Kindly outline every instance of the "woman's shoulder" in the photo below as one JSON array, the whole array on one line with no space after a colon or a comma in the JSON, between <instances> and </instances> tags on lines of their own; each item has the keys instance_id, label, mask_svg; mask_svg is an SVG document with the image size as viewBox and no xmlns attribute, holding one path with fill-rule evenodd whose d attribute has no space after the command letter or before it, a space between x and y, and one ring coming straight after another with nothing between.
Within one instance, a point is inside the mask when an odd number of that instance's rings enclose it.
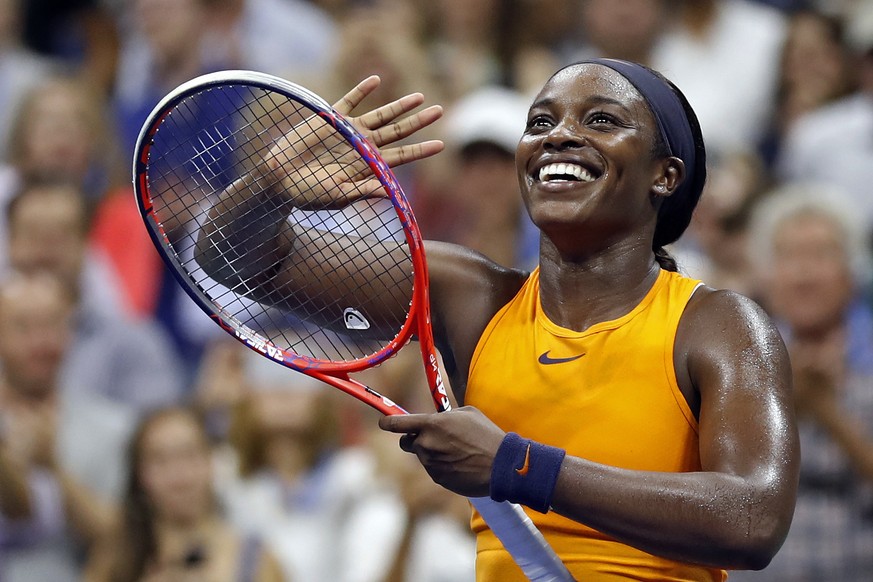
<instances>
[{"instance_id":1,"label":"woman's shoulder","mask_svg":"<svg viewBox=\"0 0 873 582\"><path fill-rule=\"evenodd\" d=\"M695 291L688 304L686 311L693 316L708 318L715 317L729 313L733 313L732 318L754 318L762 316L769 319L763 309L756 301L745 295L736 291L711 287L702 282Z\"/></svg>"},{"instance_id":2,"label":"woman's shoulder","mask_svg":"<svg viewBox=\"0 0 873 582\"><path fill-rule=\"evenodd\" d=\"M677 337L677 346L689 352L707 356L731 357L746 353L767 351L773 353L784 351L784 344L774 322L766 312L756 301L738 292L701 285L690 299L680 321Z\"/></svg>"}]
</instances>

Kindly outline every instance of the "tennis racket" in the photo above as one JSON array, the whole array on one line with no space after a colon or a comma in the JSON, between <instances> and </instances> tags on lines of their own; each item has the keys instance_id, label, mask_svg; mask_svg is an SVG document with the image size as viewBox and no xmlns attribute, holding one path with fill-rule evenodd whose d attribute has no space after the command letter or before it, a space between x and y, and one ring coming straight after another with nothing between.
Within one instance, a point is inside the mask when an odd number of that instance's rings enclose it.
<instances>
[{"instance_id":1,"label":"tennis racket","mask_svg":"<svg viewBox=\"0 0 873 582\"><path fill-rule=\"evenodd\" d=\"M134 182L138 205L153 242L183 288L215 322L249 348L282 365L328 383L387 415L407 412L391 400L349 376L384 362L416 336L432 396L438 412L452 408L439 370L430 321L427 271L422 240L409 204L387 163L350 122L317 95L286 80L250 71L227 71L201 76L178 87L159 103L142 128L135 151ZM570 581L572 577L519 506L477 497L471 501L531 581Z\"/></svg>"}]
</instances>

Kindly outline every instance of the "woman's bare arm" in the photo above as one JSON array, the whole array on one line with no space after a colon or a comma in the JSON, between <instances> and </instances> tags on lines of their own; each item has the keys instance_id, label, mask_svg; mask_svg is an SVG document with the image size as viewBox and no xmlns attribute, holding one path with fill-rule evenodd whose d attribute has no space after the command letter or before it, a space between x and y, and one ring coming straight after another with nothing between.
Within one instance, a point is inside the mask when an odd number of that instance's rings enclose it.
<instances>
[{"instance_id":1,"label":"woman's bare arm","mask_svg":"<svg viewBox=\"0 0 873 582\"><path fill-rule=\"evenodd\" d=\"M725 568L763 568L782 544L793 515L799 464L799 450L792 402L789 362L782 340L765 314L752 302L729 293L701 291L694 297L683 317L677 339L678 360L688 367L688 376L701 396L700 437L701 472L687 473L640 472L608 466L576 457L564 458L551 504L554 511L648 552L673 559ZM401 438L401 446L416 454L437 482L458 493L470 496L488 496L492 462L505 433L476 409L465 406L451 413L381 418L379 426L390 431L416 435Z\"/></svg>"},{"instance_id":2,"label":"woman's bare arm","mask_svg":"<svg viewBox=\"0 0 873 582\"><path fill-rule=\"evenodd\" d=\"M799 466L799 452L791 393L791 378L787 354L780 337L765 314L749 300L724 292L706 292L696 298L681 322L676 350L685 349L689 377L700 394L700 452L702 471L691 473L645 473L607 467L576 458L564 460L552 505L557 512L580 521L646 551L675 559L721 567L759 569L765 567L785 539L793 513Z\"/></svg>"},{"instance_id":3,"label":"woman's bare arm","mask_svg":"<svg viewBox=\"0 0 873 582\"><path fill-rule=\"evenodd\" d=\"M369 252L355 238L303 227L286 220L293 210L337 210L371 196L381 195L378 183L368 171L335 173L319 159L323 152L311 132L298 139L293 130L275 145L254 169L227 188L209 212L206 222L198 234L194 258L211 278L241 294L272 306L292 309L309 300L337 301L347 305L362 305L387 291L376 287L380 282L366 278L367 267L379 253L391 254L394 250L388 247ZM377 147L391 145L439 119L443 111L437 105L409 114L423 102L422 94L412 94L349 120ZM394 166L429 157L442 150L442 141L424 141L383 148L380 153L388 165ZM348 114L379 85L379 77L370 77L359 84L334 106L342 114ZM333 297L338 273L359 272L354 280L362 284L343 292L355 297ZM311 287L296 303L294 298L304 280ZM311 288L312 280L323 280L325 293ZM336 176L346 176L344 182Z\"/></svg>"}]
</instances>

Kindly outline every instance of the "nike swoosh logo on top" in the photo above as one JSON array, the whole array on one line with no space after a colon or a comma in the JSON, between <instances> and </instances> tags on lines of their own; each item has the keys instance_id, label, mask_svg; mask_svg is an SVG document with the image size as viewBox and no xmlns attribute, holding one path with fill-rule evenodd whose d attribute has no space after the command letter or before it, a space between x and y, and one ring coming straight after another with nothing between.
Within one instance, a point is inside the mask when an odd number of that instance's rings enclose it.
<instances>
[{"instance_id":1,"label":"nike swoosh logo on top","mask_svg":"<svg viewBox=\"0 0 873 582\"><path fill-rule=\"evenodd\" d=\"M548 350L539 356L538 361L540 364L547 365L563 363L573 361L582 357L586 354L584 353L575 356L560 358L553 358L549 357L549 352Z\"/></svg>"},{"instance_id":2,"label":"nike swoosh logo on top","mask_svg":"<svg viewBox=\"0 0 873 582\"><path fill-rule=\"evenodd\" d=\"M528 474L529 470L530 460L530 449L532 445L528 444L526 451L525 457L521 468L516 468L515 471L520 476L524 477Z\"/></svg>"}]
</instances>

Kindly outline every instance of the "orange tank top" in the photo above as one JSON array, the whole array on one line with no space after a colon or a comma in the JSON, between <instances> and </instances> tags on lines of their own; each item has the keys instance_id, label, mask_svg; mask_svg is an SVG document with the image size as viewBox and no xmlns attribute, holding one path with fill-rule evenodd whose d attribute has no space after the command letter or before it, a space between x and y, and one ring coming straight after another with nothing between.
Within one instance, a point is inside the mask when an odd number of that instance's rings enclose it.
<instances>
[{"instance_id":1,"label":"orange tank top","mask_svg":"<svg viewBox=\"0 0 873 582\"><path fill-rule=\"evenodd\" d=\"M673 362L673 347L679 319L699 282L662 269L652 289L632 311L616 320L601 322L580 333L558 326L546 317L539 302L539 271L534 271L514 299L495 315L480 338L471 364L465 402L480 409L501 428L545 444L564 448L569 455L608 465L640 471L687 472L700 470L697 422L678 387ZM663 559L621 543L593 529L553 513L544 515L529 509L528 514L579 581L641 580L646 581L723 581L727 576L724 571ZM526 579L476 512L471 525L477 536L477 581L521 582Z\"/></svg>"}]
</instances>

